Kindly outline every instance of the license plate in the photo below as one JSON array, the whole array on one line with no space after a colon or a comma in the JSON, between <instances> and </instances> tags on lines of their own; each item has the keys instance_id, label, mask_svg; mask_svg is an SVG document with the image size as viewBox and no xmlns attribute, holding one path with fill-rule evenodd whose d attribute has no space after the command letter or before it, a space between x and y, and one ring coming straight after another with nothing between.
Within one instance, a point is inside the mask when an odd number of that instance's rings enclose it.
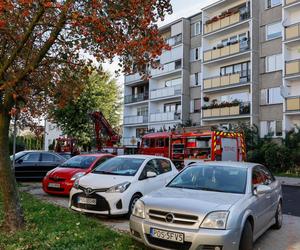
<instances>
[{"instance_id":1,"label":"license plate","mask_svg":"<svg viewBox=\"0 0 300 250\"><path fill-rule=\"evenodd\" d=\"M60 184L58 183L50 183L49 182L48 187L53 188L60 188Z\"/></svg>"},{"instance_id":2,"label":"license plate","mask_svg":"<svg viewBox=\"0 0 300 250\"><path fill-rule=\"evenodd\" d=\"M96 201L97 203L96 199L91 198L79 197L78 198L78 203L92 205L96 205Z\"/></svg>"},{"instance_id":3,"label":"license plate","mask_svg":"<svg viewBox=\"0 0 300 250\"><path fill-rule=\"evenodd\" d=\"M150 228L150 233L151 237L156 238L162 239L170 241L183 243L184 241L184 235L183 233L179 233L175 232L162 230L153 228Z\"/></svg>"}]
</instances>

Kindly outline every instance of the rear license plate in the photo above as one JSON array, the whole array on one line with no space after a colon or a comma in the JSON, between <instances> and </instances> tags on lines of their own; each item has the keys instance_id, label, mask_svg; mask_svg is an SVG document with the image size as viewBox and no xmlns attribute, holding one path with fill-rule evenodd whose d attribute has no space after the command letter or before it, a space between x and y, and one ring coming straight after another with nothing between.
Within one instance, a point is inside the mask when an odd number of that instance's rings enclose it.
<instances>
[{"instance_id":1,"label":"rear license plate","mask_svg":"<svg viewBox=\"0 0 300 250\"><path fill-rule=\"evenodd\" d=\"M49 182L48 187L53 188L60 188L61 187L59 183L50 183Z\"/></svg>"},{"instance_id":2,"label":"rear license plate","mask_svg":"<svg viewBox=\"0 0 300 250\"><path fill-rule=\"evenodd\" d=\"M183 243L184 241L184 235L183 233L179 233L170 231L160 230L161 229L150 228L150 236L154 238L157 238L166 240L170 241Z\"/></svg>"},{"instance_id":3,"label":"rear license plate","mask_svg":"<svg viewBox=\"0 0 300 250\"><path fill-rule=\"evenodd\" d=\"M78 203L82 204L95 205L96 205L97 202L96 199L91 198L79 197L78 198Z\"/></svg>"}]
</instances>

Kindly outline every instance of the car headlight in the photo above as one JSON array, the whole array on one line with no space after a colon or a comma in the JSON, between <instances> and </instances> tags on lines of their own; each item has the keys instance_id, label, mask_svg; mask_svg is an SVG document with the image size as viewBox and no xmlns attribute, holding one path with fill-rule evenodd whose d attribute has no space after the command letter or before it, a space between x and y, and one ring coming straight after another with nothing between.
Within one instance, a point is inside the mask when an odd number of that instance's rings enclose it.
<instances>
[{"instance_id":1,"label":"car headlight","mask_svg":"<svg viewBox=\"0 0 300 250\"><path fill-rule=\"evenodd\" d=\"M126 182L119 184L112 187L107 190L106 192L111 193L122 193L129 187L131 183L129 182Z\"/></svg>"},{"instance_id":2,"label":"car headlight","mask_svg":"<svg viewBox=\"0 0 300 250\"><path fill-rule=\"evenodd\" d=\"M79 189L79 179L76 179L73 185L74 188Z\"/></svg>"},{"instance_id":3,"label":"car headlight","mask_svg":"<svg viewBox=\"0 0 300 250\"><path fill-rule=\"evenodd\" d=\"M138 201L137 200L133 209L132 214L133 215L140 218L144 219L145 217L145 205L143 201L139 200Z\"/></svg>"},{"instance_id":4,"label":"car headlight","mask_svg":"<svg viewBox=\"0 0 300 250\"><path fill-rule=\"evenodd\" d=\"M73 181L85 175L87 173L83 172L79 172L75 174L74 174L71 179L71 181Z\"/></svg>"},{"instance_id":5,"label":"car headlight","mask_svg":"<svg viewBox=\"0 0 300 250\"><path fill-rule=\"evenodd\" d=\"M218 212L213 212L208 214L203 221L200 227L202 228L215 229L226 229L226 226L229 213L228 211L216 211Z\"/></svg>"}]
</instances>

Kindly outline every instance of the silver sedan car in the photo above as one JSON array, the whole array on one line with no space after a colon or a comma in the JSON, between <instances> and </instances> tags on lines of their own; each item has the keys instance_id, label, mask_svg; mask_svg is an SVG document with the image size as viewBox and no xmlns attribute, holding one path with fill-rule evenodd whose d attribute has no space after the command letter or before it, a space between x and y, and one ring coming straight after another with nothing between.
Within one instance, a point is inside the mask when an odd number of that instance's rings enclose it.
<instances>
[{"instance_id":1,"label":"silver sedan car","mask_svg":"<svg viewBox=\"0 0 300 250\"><path fill-rule=\"evenodd\" d=\"M157 249L184 249L207 250L248 250L253 249L253 242L272 226L278 230L282 224L282 192L280 184L266 167L254 163L228 162L210 162L190 166L181 171L167 186L140 199L136 204L130 220L130 228L132 236L137 240L142 242L148 246Z\"/></svg>"}]
</instances>

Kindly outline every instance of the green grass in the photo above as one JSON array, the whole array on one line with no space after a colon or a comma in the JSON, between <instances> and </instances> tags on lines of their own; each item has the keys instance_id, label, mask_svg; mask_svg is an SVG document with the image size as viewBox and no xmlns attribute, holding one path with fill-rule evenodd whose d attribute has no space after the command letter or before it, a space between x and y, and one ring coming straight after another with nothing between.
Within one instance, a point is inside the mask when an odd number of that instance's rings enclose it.
<instances>
[{"instance_id":1,"label":"green grass","mask_svg":"<svg viewBox=\"0 0 300 250\"><path fill-rule=\"evenodd\" d=\"M96 219L87 217L83 215L38 200L29 194L21 193L22 204L25 212L26 226L23 230L14 234L8 234L0 231L0 249L11 250L39 249L43 250L52 249L59 249L64 250L69 249L92 250L111 249L115 250L143 249L143 246L131 239L129 235L125 234L120 234L111 230L103 225ZM3 218L2 202L0 197L0 223Z\"/></svg>"}]
</instances>

